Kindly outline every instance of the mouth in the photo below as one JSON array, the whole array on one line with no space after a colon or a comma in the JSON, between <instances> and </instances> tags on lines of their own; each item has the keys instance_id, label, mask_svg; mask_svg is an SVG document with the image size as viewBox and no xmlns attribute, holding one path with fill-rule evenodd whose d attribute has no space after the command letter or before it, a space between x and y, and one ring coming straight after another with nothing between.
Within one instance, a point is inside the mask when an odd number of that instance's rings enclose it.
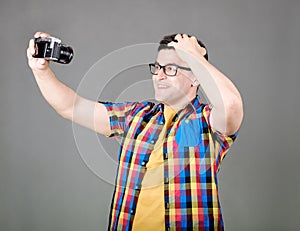
<instances>
[{"instance_id":1,"label":"mouth","mask_svg":"<svg viewBox=\"0 0 300 231\"><path fill-rule=\"evenodd\" d=\"M170 88L170 86L166 84L156 83L156 88L159 89L166 89Z\"/></svg>"}]
</instances>

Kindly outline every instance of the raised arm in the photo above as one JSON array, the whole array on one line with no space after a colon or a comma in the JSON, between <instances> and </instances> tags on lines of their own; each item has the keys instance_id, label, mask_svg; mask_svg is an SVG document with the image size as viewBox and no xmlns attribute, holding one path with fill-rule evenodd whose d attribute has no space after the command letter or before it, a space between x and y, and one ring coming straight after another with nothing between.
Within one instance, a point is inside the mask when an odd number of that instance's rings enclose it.
<instances>
[{"instance_id":1,"label":"raised arm","mask_svg":"<svg viewBox=\"0 0 300 231\"><path fill-rule=\"evenodd\" d=\"M243 107L241 95L230 79L205 59L206 49L200 46L194 36L189 37L185 34L179 34L174 38L179 42L172 42L168 44L174 47L180 57L189 65L193 72L196 79L204 91L213 107L211 113L211 126L216 130L226 135L230 135L237 131L241 124L243 116Z\"/></svg>"},{"instance_id":2,"label":"raised arm","mask_svg":"<svg viewBox=\"0 0 300 231\"><path fill-rule=\"evenodd\" d=\"M57 79L55 75L49 66L49 61L42 59L33 58L32 56L35 52L34 44L34 40L31 38L27 51L28 63L32 71L37 83L40 90L42 94L46 100L56 111L59 114L65 118L95 131L102 134L107 134L110 129L109 123L109 119L107 111L103 104L80 97L77 93ZM36 32L35 37L48 37L51 35L41 32Z\"/></svg>"}]
</instances>

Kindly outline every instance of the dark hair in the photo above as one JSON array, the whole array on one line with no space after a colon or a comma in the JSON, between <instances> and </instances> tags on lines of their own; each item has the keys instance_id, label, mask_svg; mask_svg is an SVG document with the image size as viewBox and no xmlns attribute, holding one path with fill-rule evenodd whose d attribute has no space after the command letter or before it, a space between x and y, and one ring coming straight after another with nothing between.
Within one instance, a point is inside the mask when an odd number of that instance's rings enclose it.
<instances>
[{"instance_id":1,"label":"dark hair","mask_svg":"<svg viewBox=\"0 0 300 231\"><path fill-rule=\"evenodd\" d=\"M174 49L174 47L170 46L167 45L171 42L177 42L177 40L175 38L177 34L171 34L173 35L168 35L164 36L162 40L161 40L159 44L158 51L162 50L163 49ZM198 43L201 47L205 48L206 52L206 54L204 56L207 61L208 59L208 53L207 49L203 43L199 40L197 38ZM191 35L188 35L188 37L191 37Z\"/></svg>"}]
</instances>

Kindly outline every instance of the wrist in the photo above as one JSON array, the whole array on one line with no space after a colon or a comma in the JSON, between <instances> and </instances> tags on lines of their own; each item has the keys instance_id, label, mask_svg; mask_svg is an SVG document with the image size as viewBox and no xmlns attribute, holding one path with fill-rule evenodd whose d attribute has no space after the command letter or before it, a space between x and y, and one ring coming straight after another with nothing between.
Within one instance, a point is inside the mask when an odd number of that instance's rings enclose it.
<instances>
[{"instance_id":1,"label":"wrist","mask_svg":"<svg viewBox=\"0 0 300 231\"><path fill-rule=\"evenodd\" d=\"M53 74L53 73L49 66L46 67L42 69L37 68L33 68L32 71L35 77L36 78L43 79L51 77Z\"/></svg>"}]
</instances>

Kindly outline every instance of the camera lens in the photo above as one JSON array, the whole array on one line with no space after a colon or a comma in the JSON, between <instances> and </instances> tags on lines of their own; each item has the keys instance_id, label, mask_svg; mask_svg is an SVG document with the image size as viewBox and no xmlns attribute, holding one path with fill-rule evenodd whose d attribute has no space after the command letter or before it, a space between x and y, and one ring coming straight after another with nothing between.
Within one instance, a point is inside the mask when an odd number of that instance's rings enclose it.
<instances>
[{"instance_id":1,"label":"camera lens","mask_svg":"<svg viewBox=\"0 0 300 231\"><path fill-rule=\"evenodd\" d=\"M56 60L60 63L66 64L70 63L72 59L74 54L73 49L69 46L63 45L65 44L61 44L60 51L60 55L58 60Z\"/></svg>"}]
</instances>

